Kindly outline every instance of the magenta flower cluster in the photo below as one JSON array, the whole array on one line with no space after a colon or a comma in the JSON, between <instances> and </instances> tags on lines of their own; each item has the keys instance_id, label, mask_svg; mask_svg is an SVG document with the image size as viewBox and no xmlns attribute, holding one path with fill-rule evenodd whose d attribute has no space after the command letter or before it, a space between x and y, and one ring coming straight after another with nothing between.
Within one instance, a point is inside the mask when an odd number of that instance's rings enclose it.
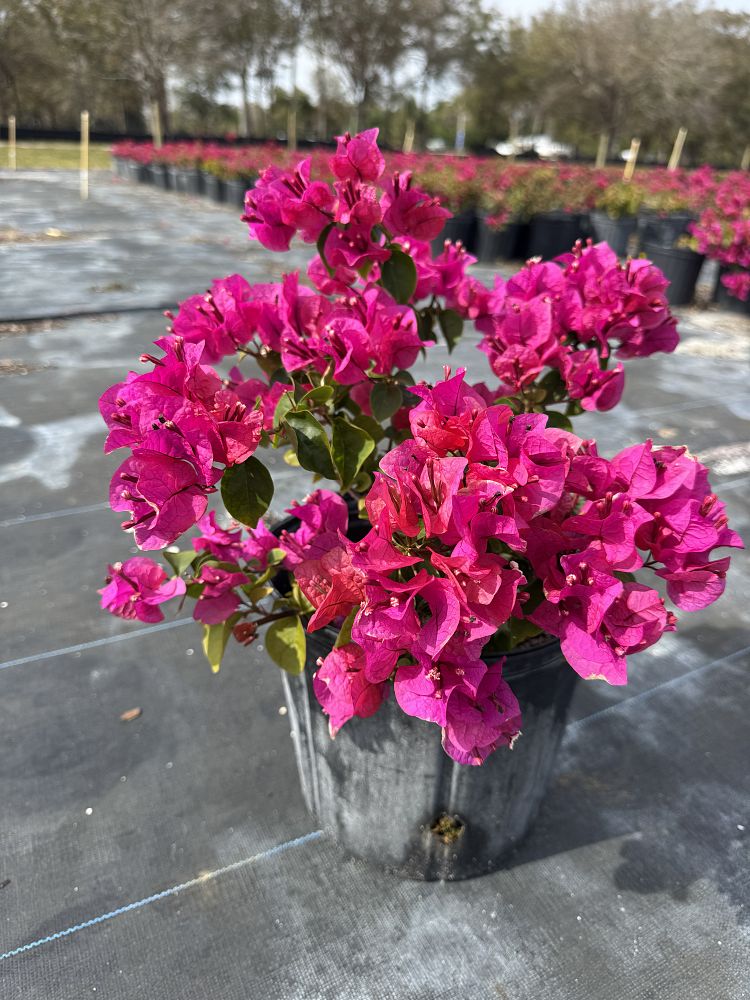
<instances>
[{"instance_id":1,"label":"magenta flower cluster","mask_svg":"<svg viewBox=\"0 0 750 1000\"><path fill-rule=\"evenodd\" d=\"M583 410L609 410L623 394L623 361L674 349L678 339L662 273L646 260L619 262L609 246L578 246L555 262L530 261L516 276L489 289L467 270L473 261L461 245L446 242L434 257L430 246L450 213L402 172L382 181L384 162L373 131L340 137L330 164L333 183L313 179L309 160L287 171L271 166L247 194L245 216L252 237L271 250L284 251L295 236L318 245L303 286L295 273L276 283L252 285L237 274L214 282L209 292L183 301L156 354L140 358L149 368L108 389L99 403L109 431L105 450L129 449L111 482L110 499L142 550L166 548L172 576L144 556L111 566L101 605L124 618L159 621L164 600L194 600L193 616L204 627L204 650L216 670L230 635L246 646L267 626L266 648L279 665L295 674L306 668L306 634L325 629L331 651L317 661L312 686L335 734L350 718L372 716L391 692L403 712L438 726L446 753L463 764L479 764L499 746L512 746L522 725L519 705L503 675L503 652L535 636L557 638L571 667L581 676L625 684L628 656L650 647L677 622L646 572L661 580L673 605L688 612L705 607L721 595L730 559L714 550L742 545L709 485L707 470L683 448L636 444L608 460L572 431L571 419ZM463 368L434 385L415 384L408 368L441 334L451 348L466 321L475 324L497 384L468 383ZM289 509L293 521L274 532L261 520L273 497L273 479L257 456L269 444L285 450L287 461L337 485L343 496L322 487ZM228 526L208 504L217 490L236 523ZM178 552L173 544L197 525L187 549ZM224 374L211 366L233 357Z\"/></svg>"},{"instance_id":2,"label":"magenta flower cluster","mask_svg":"<svg viewBox=\"0 0 750 1000\"><path fill-rule=\"evenodd\" d=\"M745 171L727 174L716 186L713 203L706 206L696 222L691 223L690 227L695 239L698 252L718 261L722 267L721 282L731 295L743 301L750 301L750 214L748 210L748 197L750 193L750 181Z\"/></svg>"},{"instance_id":3,"label":"magenta flower cluster","mask_svg":"<svg viewBox=\"0 0 750 1000\"><path fill-rule=\"evenodd\" d=\"M557 382L584 410L609 410L619 402L624 388L624 372L621 362L609 367L612 356L624 359L674 351L678 341L676 322L670 312L666 294L668 283L661 271L647 260L629 260L623 264L606 244L585 247L579 246L561 258L563 269L553 263L533 262L508 282L498 281L485 313L477 316L476 327L485 334L481 346L507 394L523 393L546 368L557 374Z\"/></svg>"},{"instance_id":4,"label":"magenta flower cluster","mask_svg":"<svg viewBox=\"0 0 750 1000\"><path fill-rule=\"evenodd\" d=\"M358 544L344 543L351 556L351 600L358 606L350 635L363 654L356 663L347 662L343 678L339 651L322 664L316 691L336 728L361 700L370 708L381 700L386 681L392 677L396 699L406 713L439 724L447 752L462 763L477 763L517 733L518 706L508 689L489 676L481 652L513 615L560 639L566 659L582 677L626 683L626 656L652 646L677 621L656 590L634 580L631 573L645 566L666 580L670 598L680 608L694 611L714 601L723 591L728 558L712 559L712 549L742 544L728 526L723 506L709 490L706 469L680 449L635 445L608 461L596 455L595 446L566 431L547 427L544 415L515 415L507 405L488 406L459 373L433 388L418 386L413 391L423 400L409 412L412 436L384 457L365 503L372 530ZM363 573L361 597L355 598L356 571ZM356 686L356 699L344 683Z\"/></svg>"}]
</instances>

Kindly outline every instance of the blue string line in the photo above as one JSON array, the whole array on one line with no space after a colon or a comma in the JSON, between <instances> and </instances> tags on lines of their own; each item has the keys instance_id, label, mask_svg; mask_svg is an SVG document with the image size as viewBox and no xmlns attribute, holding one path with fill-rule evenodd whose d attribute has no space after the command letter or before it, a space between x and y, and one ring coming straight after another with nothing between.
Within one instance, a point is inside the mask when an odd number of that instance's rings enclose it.
<instances>
[{"instance_id":1,"label":"blue string line","mask_svg":"<svg viewBox=\"0 0 750 1000\"><path fill-rule=\"evenodd\" d=\"M126 633L94 640L79 644L31 655L0 663L0 670L40 660L50 659L59 656L82 651L131 639L182 626L194 622L194 618L185 618L174 621L163 622L156 625Z\"/></svg>"},{"instance_id":2,"label":"blue string line","mask_svg":"<svg viewBox=\"0 0 750 1000\"><path fill-rule=\"evenodd\" d=\"M0 521L0 528L4 528L21 525L28 523L52 519L60 517L97 512L101 510L109 509L109 504L105 502L85 506L66 508L54 511L36 514L22 515L12 518Z\"/></svg>"},{"instance_id":3,"label":"blue string line","mask_svg":"<svg viewBox=\"0 0 750 1000\"><path fill-rule=\"evenodd\" d=\"M710 670L725 665L736 658L750 653L750 645L723 657L672 678L638 694L626 697L619 701L567 725L568 730L576 729L605 714L624 709L630 705Z\"/></svg>"},{"instance_id":4,"label":"blue string line","mask_svg":"<svg viewBox=\"0 0 750 1000\"><path fill-rule=\"evenodd\" d=\"M18 947L0 955L0 962L33 950L43 945L62 939L80 931L141 908L212 880L258 861L264 860L317 839L322 835L322 830L317 830L271 848L254 856L241 860L136 901L130 903L93 918Z\"/></svg>"}]
</instances>

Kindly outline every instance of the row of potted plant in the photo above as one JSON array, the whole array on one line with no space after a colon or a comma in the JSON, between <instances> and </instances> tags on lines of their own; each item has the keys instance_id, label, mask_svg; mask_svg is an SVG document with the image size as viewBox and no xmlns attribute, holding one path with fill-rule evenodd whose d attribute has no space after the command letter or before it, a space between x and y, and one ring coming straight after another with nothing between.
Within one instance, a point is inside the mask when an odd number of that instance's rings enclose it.
<instances>
[{"instance_id":1,"label":"row of potted plant","mask_svg":"<svg viewBox=\"0 0 750 1000\"><path fill-rule=\"evenodd\" d=\"M618 168L597 169L581 165L506 164L497 159L421 154L387 153L388 170L411 173L422 186L436 194L452 214L434 243L437 251L445 238L459 240L484 263L500 259L551 258L567 250L577 238L605 241L621 256L642 252L658 261L670 278L669 296L671 305L687 304L691 299L704 258L717 259L724 269L720 293L723 302L748 299L750 280L747 227L750 214L750 177L746 172L722 175L706 166L694 171L651 169L640 170L633 181L624 181ZM128 177L243 205L245 190L253 184L262 166L272 164L280 169L292 167L302 158L275 144L231 147L200 143L171 143L157 150L149 144L121 143L112 149L117 170ZM315 175L330 179L326 150L317 149L309 156Z\"/></svg>"},{"instance_id":2,"label":"row of potted plant","mask_svg":"<svg viewBox=\"0 0 750 1000\"><path fill-rule=\"evenodd\" d=\"M244 217L251 237L273 252L285 252L294 238L316 247L304 286L297 271L275 284L253 284L234 274L180 304L170 331L127 377L105 392L99 404L109 431L105 450L127 453L112 479L109 499L142 551L163 550L167 570L144 554L111 565L101 605L122 618L159 622L164 602L190 602L210 666L218 671L227 643L254 644L261 634L268 654L282 669L303 793L320 822L351 850L415 877L463 877L489 870L528 829L552 770L576 676L624 685L630 655L649 648L679 623L657 586L685 613L711 604L723 591L730 558L713 550L741 546L701 464L682 447L637 443L608 459L573 430L577 414L615 408L624 389L624 362L674 350L679 338L660 270L646 259L622 262L606 244L578 245L556 262L529 261L514 278L487 287L467 270L474 260L459 242L433 247L451 213L407 171L388 171L373 131L341 137L322 177L309 158L288 169L269 166L246 196ZM452 349L466 323L475 326L493 374L490 384L473 382L464 369L416 385L409 368L441 338ZM287 520L269 525L262 520L273 499L274 480L260 456L270 446L311 477L312 492L291 506Z\"/></svg>"}]
</instances>

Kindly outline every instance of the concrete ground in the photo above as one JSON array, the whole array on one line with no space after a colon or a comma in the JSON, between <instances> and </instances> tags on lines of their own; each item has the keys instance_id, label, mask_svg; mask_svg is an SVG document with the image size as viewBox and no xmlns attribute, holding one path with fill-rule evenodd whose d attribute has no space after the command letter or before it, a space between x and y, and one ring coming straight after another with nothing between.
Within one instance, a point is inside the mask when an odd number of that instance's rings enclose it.
<instances>
[{"instance_id":1,"label":"concrete ground","mask_svg":"<svg viewBox=\"0 0 750 1000\"><path fill-rule=\"evenodd\" d=\"M747 844L750 837L748 563L736 554L727 593L712 609L682 618L680 630L634 660L627 689L580 683L557 774L534 831L501 872L452 885L403 882L348 857L316 830L301 801L278 673L258 647L232 648L219 675L212 676L202 658L198 628L181 618L153 627L128 624L99 612L97 595L106 563L133 552L105 501L109 474L120 459L101 455L103 432L95 405L101 390L124 374L165 326L159 311L206 287L212 277L240 271L252 280L269 280L306 261L306 251L274 256L249 243L235 211L96 175L89 203L79 203L75 174L0 174L0 725L0 979L3 997L72 1000L85 997L236 1000L500 998L504 1000L735 1000L750 997ZM598 438L604 455L649 435L659 443L685 443L714 468L713 481L736 529L750 538L750 398L747 391L750 321L714 311L683 311L678 353L629 364L624 403L611 414L581 419L578 431ZM284 463L275 469L277 512L305 487ZM481 373L485 362L468 336L451 360ZM437 348L422 371L435 375L448 356ZM122 723L121 712L140 707L140 718Z\"/></svg>"}]
</instances>

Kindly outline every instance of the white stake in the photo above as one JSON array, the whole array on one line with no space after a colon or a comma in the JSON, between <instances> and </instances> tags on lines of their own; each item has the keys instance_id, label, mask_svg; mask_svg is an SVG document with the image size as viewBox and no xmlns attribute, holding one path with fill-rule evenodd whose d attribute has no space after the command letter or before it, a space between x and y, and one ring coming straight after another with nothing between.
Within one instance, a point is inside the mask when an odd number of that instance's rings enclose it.
<instances>
[{"instance_id":1,"label":"white stake","mask_svg":"<svg viewBox=\"0 0 750 1000\"><path fill-rule=\"evenodd\" d=\"M16 152L16 120L15 116L10 116L8 122L8 140L9 144L8 151L8 164L10 169L15 171L17 163Z\"/></svg>"},{"instance_id":2,"label":"white stake","mask_svg":"<svg viewBox=\"0 0 750 1000\"><path fill-rule=\"evenodd\" d=\"M688 130L681 126L678 131L668 165L668 171L675 171L679 165L680 160Z\"/></svg>"},{"instance_id":3,"label":"white stake","mask_svg":"<svg viewBox=\"0 0 750 1000\"><path fill-rule=\"evenodd\" d=\"M80 156L80 196L82 200L87 200L89 195L89 112L84 110L81 114L81 133Z\"/></svg>"},{"instance_id":4,"label":"white stake","mask_svg":"<svg viewBox=\"0 0 750 1000\"><path fill-rule=\"evenodd\" d=\"M623 181L629 181L632 179L635 169L641 142L640 138L632 138L630 149L623 174Z\"/></svg>"}]
</instances>

